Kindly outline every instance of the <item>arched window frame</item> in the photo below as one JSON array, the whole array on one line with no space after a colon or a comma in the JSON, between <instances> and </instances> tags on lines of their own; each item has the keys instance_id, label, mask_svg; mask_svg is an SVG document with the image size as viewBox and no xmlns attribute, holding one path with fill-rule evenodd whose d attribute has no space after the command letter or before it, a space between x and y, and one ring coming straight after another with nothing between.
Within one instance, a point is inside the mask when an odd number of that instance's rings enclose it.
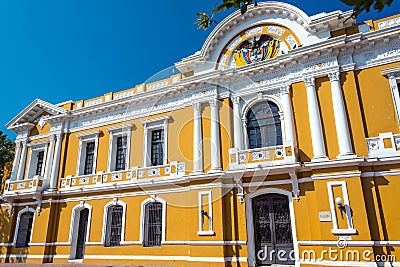
<instances>
[{"instance_id":1,"label":"arched window frame","mask_svg":"<svg viewBox=\"0 0 400 267\"><path fill-rule=\"evenodd\" d=\"M242 110L242 115L243 129L245 144L245 149L250 149L250 143L248 137L247 122L247 118L248 114L252 109L255 106L261 103L271 102L277 106L279 110L281 132L282 136L282 143L286 142L285 141L285 130L284 126L285 124L284 119L283 108L278 98L274 96L263 96L259 95L257 98L253 99L246 104L244 106Z\"/></svg>"},{"instance_id":2,"label":"arched window frame","mask_svg":"<svg viewBox=\"0 0 400 267\"><path fill-rule=\"evenodd\" d=\"M143 246L145 237L144 239L145 228L144 230L145 224L145 208L146 204L154 202L158 202L162 204L162 232L161 245L165 242L166 234L166 201L163 199L159 197L154 196L145 200L141 203L141 217L140 222L141 220L140 231L140 242Z\"/></svg>"},{"instance_id":3,"label":"arched window frame","mask_svg":"<svg viewBox=\"0 0 400 267\"><path fill-rule=\"evenodd\" d=\"M101 239L104 246L105 246L106 242L106 232L108 216L108 209L113 206L122 206L122 216L121 237L120 244L122 244L125 240L125 235L126 215L126 203L120 200L114 199L114 200L108 203L104 206L103 224L102 233L102 239Z\"/></svg>"},{"instance_id":4,"label":"arched window frame","mask_svg":"<svg viewBox=\"0 0 400 267\"><path fill-rule=\"evenodd\" d=\"M33 242L32 241L33 232L35 220L35 209L31 208L27 206L26 207L22 209L18 212L16 225L14 234L13 245L16 246L17 239L18 235L19 227L20 225L21 215L26 212L32 212L33 214L33 219L31 228L30 241L29 243Z\"/></svg>"}]
</instances>

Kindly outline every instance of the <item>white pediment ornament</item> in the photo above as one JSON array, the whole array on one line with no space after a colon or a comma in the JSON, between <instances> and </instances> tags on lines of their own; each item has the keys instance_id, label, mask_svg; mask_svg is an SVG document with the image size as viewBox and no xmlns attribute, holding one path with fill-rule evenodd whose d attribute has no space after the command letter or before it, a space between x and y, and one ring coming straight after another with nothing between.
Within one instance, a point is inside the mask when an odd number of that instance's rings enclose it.
<instances>
[{"instance_id":1,"label":"white pediment ornament","mask_svg":"<svg viewBox=\"0 0 400 267\"><path fill-rule=\"evenodd\" d=\"M7 129L12 130L18 131L18 127L19 129L21 124L22 125L29 123L37 123L42 129L46 123L46 119L52 116L66 114L67 110L56 105L51 104L45 101L38 99L36 99L16 116L8 123L6 125ZM43 113L51 114L49 115L43 115Z\"/></svg>"},{"instance_id":2,"label":"white pediment ornament","mask_svg":"<svg viewBox=\"0 0 400 267\"><path fill-rule=\"evenodd\" d=\"M50 116L45 115L47 116L41 116L38 120L37 122L38 124L41 128L42 130L43 128L47 122L46 121L45 119Z\"/></svg>"}]
</instances>

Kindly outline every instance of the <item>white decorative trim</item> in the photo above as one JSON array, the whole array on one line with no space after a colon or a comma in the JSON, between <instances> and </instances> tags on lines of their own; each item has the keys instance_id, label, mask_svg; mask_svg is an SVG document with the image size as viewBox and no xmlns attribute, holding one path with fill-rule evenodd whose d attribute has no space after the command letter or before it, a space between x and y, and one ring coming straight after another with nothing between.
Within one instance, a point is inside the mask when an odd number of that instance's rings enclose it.
<instances>
[{"instance_id":1,"label":"white decorative trim","mask_svg":"<svg viewBox=\"0 0 400 267\"><path fill-rule=\"evenodd\" d=\"M144 127L144 137L143 160L143 167L147 167L151 166L151 139L150 135L151 131L156 130L163 130L164 142L164 147L163 152L164 154L163 165L167 164L168 154L168 122L170 118L170 116L162 116L154 118L153 118L141 121Z\"/></svg>"},{"instance_id":2,"label":"white decorative trim","mask_svg":"<svg viewBox=\"0 0 400 267\"><path fill-rule=\"evenodd\" d=\"M350 235L358 233L357 232L355 228L354 230L352 219L352 213L350 207L349 198L347 189L347 185L345 181L337 181L333 182L328 182L327 184L329 200L330 208L332 216L332 220L333 226L332 233L336 235ZM345 208L345 212L347 220L347 224L348 228L346 229L339 228L338 223L338 218L336 210L336 206L335 197L333 191L333 187L335 186L341 186L342 190L343 204Z\"/></svg>"},{"instance_id":3,"label":"white decorative trim","mask_svg":"<svg viewBox=\"0 0 400 267\"><path fill-rule=\"evenodd\" d=\"M264 188L266 189L261 189L246 195L245 197L246 207L247 231L247 237L248 241L247 245L248 247L248 266L253 267L255 266L255 242L254 237L253 208L252 210L253 204L252 202L255 197L266 194L279 194L287 196L289 201L289 206L291 221L291 227L293 239L293 246L295 255L295 259L299 259L299 251L298 246L296 226L294 209L292 197L292 192L274 188ZM295 261L295 266L298 267L300 266L298 261Z\"/></svg>"},{"instance_id":4,"label":"white decorative trim","mask_svg":"<svg viewBox=\"0 0 400 267\"><path fill-rule=\"evenodd\" d=\"M125 234L126 214L126 203L116 198L114 198L113 201L110 202L105 205L104 208L103 222L102 233L101 243L104 244L105 244L106 230L107 226L108 208L110 208L112 206L118 205L122 206L123 210L122 215L121 237L120 243L121 241L121 243L125 242Z\"/></svg>"},{"instance_id":5,"label":"white decorative trim","mask_svg":"<svg viewBox=\"0 0 400 267\"><path fill-rule=\"evenodd\" d=\"M166 212L167 204L165 200L164 199L154 195L154 196L151 197L145 200L141 203L141 207L140 222L141 222L140 227L140 243L143 244L144 240L144 236L145 216L145 205L152 202L158 202L162 204L162 209L163 207L162 214L162 232L161 245L166 239Z\"/></svg>"},{"instance_id":6,"label":"white decorative trim","mask_svg":"<svg viewBox=\"0 0 400 267\"><path fill-rule=\"evenodd\" d=\"M355 171L357 172L344 173L340 173L324 174L314 175L311 177L313 181L314 180L319 180L336 179L351 178L355 177L359 177L363 174L359 171Z\"/></svg>"},{"instance_id":7,"label":"white decorative trim","mask_svg":"<svg viewBox=\"0 0 400 267\"><path fill-rule=\"evenodd\" d=\"M248 261L246 257L203 257L181 256L175 256L143 255L85 255L85 259L116 260L137 260L160 261L178 261L201 262L214 262L218 263L231 262L244 262ZM8 257L11 259L15 258L34 259L52 258L55 259L68 259L69 255L64 254L50 255L43 255L21 254L0 254L0 258L4 259ZM78 263L83 262L80 260L69 260L70 263Z\"/></svg>"},{"instance_id":8,"label":"white decorative trim","mask_svg":"<svg viewBox=\"0 0 400 267\"><path fill-rule=\"evenodd\" d=\"M83 139L93 137L97 137L103 132L100 130L92 130L92 131L80 133L75 135L77 136L76 137L80 138L78 139Z\"/></svg>"},{"instance_id":9,"label":"white decorative trim","mask_svg":"<svg viewBox=\"0 0 400 267\"><path fill-rule=\"evenodd\" d=\"M120 137L126 137L127 145L126 143L125 167L124 171L125 170L129 169L130 165L130 159L131 137L131 132L133 127L133 123L128 125L120 125L107 128L107 131L111 132L110 133L110 137L108 155L107 168L107 172L116 171L115 168L116 153L117 145L117 138Z\"/></svg>"},{"instance_id":10,"label":"white decorative trim","mask_svg":"<svg viewBox=\"0 0 400 267\"><path fill-rule=\"evenodd\" d=\"M93 164L92 174L96 173L97 159L98 150L99 136L101 132L102 131L96 130L88 132L75 135L80 139L79 143L78 154L78 158L76 168L76 176L83 175L84 171L85 160L86 154L86 144L94 141L95 143L94 153Z\"/></svg>"},{"instance_id":11,"label":"white decorative trim","mask_svg":"<svg viewBox=\"0 0 400 267\"><path fill-rule=\"evenodd\" d=\"M35 209L31 208L28 206L26 206L26 207L22 209L18 212L16 226L15 228L13 241L12 245L16 246L16 242L17 240L19 227L21 215L26 212L28 212L28 211L33 213L33 219L31 228L31 232L29 246L31 242L33 234L35 219L36 216Z\"/></svg>"},{"instance_id":12,"label":"white decorative trim","mask_svg":"<svg viewBox=\"0 0 400 267\"><path fill-rule=\"evenodd\" d=\"M396 67L394 68L390 68L381 70L382 74L387 76L389 80L389 84L391 91L392 96L398 123L400 126L400 95L398 85L400 82L400 67Z\"/></svg>"},{"instance_id":13,"label":"white decorative trim","mask_svg":"<svg viewBox=\"0 0 400 267\"><path fill-rule=\"evenodd\" d=\"M80 217L79 212L84 209L87 208L89 212L88 213L88 220L86 232L86 239L85 243L89 242L92 211L92 206L83 201L81 201L81 203L75 206L72 210L71 220L69 234L69 239L68 243L72 244L71 245L69 259L75 259L77 236L79 228L79 221Z\"/></svg>"},{"instance_id":14,"label":"white decorative trim","mask_svg":"<svg viewBox=\"0 0 400 267\"><path fill-rule=\"evenodd\" d=\"M30 143L26 146L30 147L30 153L29 151L27 170L25 175L25 179L32 179L36 174L35 175L37 164L37 157L38 153L42 151L44 152L43 159L42 169L40 174L37 174L42 177L43 177L45 172L46 166L50 162L47 162L47 153L49 141L43 141L38 144L34 143Z\"/></svg>"},{"instance_id":15,"label":"white decorative trim","mask_svg":"<svg viewBox=\"0 0 400 267\"><path fill-rule=\"evenodd\" d=\"M199 227L197 233L200 236L215 235L215 233L213 230L213 219L212 198L212 191L203 191L198 193L198 209ZM208 210L204 210L207 212L207 215L203 215L203 204L204 206L203 200L203 196L205 196L209 199L207 199L208 203ZM209 228L205 230L203 227L205 216L208 220L209 224Z\"/></svg>"}]
</instances>

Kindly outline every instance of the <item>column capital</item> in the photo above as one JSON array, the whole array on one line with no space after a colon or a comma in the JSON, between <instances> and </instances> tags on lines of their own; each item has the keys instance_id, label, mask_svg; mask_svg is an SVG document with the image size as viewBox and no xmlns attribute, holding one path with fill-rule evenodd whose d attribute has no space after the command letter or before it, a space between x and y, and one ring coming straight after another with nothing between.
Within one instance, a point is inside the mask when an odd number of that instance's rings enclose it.
<instances>
[{"instance_id":1,"label":"column capital","mask_svg":"<svg viewBox=\"0 0 400 267\"><path fill-rule=\"evenodd\" d=\"M56 135L55 134L51 134L50 137L50 141L53 141L53 143L56 139Z\"/></svg>"},{"instance_id":2,"label":"column capital","mask_svg":"<svg viewBox=\"0 0 400 267\"><path fill-rule=\"evenodd\" d=\"M218 99L214 98L216 99L211 99L208 101L211 107L217 107L218 101Z\"/></svg>"},{"instance_id":3,"label":"column capital","mask_svg":"<svg viewBox=\"0 0 400 267\"><path fill-rule=\"evenodd\" d=\"M200 110L201 106L201 103L199 102L194 102L196 103L192 103L192 105L193 109L197 111Z\"/></svg>"},{"instance_id":4,"label":"column capital","mask_svg":"<svg viewBox=\"0 0 400 267\"><path fill-rule=\"evenodd\" d=\"M63 135L63 133L56 133L55 136L57 139L57 140L61 140L61 139Z\"/></svg>"},{"instance_id":5,"label":"column capital","mask_svg":"<svg viewBox=\"0 0 400 267\"><path fill-rule=\"evenodd\" d=\"M305 83L306 87L315 87L315 78L313 77L304 77L303 79Z\"/></svg>"},{"instance_id":6,"label":"column capital","mask_svg":"<svg viewBox=\"0 0 400 267\"><path fill-rule=\"evenodd\" d=\"M15 141L16 147L16 148L20 148L21 146L22 141Z\"/></svg>"},{"instance_id":7,"label":"column capital","mask_svg":"<svg viewBox=\"0 0 400 267\"><path fill-rule=\"evenodd\" d=\"M339 81L340 79L340 73L341 72L338 71L334 72L328 73L328 76L331 82L335 81Z\"/></svg>"},{"instance_id":8,"label":"column capital","mask_svg":"<svg viewBox=\"0 0 400 267\"><path fill-rule=\"evenodd\" d=\"M239 104L240 102L240 97L238 96L234 96L236 97L232 97L232 102L235 104Z\"/></svg>"},{"instance_id":9,"label":"column capital","mask_svg":"<svg viewBox=\"0 0 400 267\"><path fill-rule=\"evenodd\" d=\"M289 94L290 88L291 85L284 85L279 88L282 95L287 94Z\"/></svg>"}]
</instances>

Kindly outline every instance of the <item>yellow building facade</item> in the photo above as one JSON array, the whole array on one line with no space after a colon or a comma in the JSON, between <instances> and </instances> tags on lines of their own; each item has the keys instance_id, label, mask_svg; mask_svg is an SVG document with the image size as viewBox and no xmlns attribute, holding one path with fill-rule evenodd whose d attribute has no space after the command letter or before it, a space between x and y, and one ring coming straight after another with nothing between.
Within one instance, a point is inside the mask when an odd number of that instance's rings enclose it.
<instances>
[{"instance_id":1,"label":"yellow building facade","mask_svg":"<svg viewBox=\"0 0 400 267\"><path fill-rule=\"evenodd\" d=\"M159 81L140 85L124 91L109 93L93 99L52 104L37 98L6 125L17 133L15 157L10 178L5 181L1 209L0 259L4 262L68 262L128 264L153 266L400 266L400 213L397 202L400 186L400 16L355 24L350 12L337 11L309 16L296 7L281 2L261 2L243 15L236 11L217 25L199 51L174 65L181 73Z\"/></svg>"}]
</instances>

